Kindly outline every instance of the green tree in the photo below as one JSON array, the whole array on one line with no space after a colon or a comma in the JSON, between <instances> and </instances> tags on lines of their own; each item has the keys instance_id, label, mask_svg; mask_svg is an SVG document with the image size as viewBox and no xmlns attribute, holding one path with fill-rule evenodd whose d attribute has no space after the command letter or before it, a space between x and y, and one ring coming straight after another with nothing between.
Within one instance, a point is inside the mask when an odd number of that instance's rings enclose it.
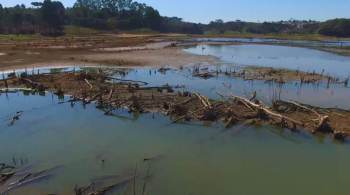
<instances>
[{"instance_id":1,"label":"green tree","mask_svg":"<svg viewBox=\"0 0 350 195\"><path fill-rule=\"evenodd\" d=\"M41 18L44 24L45 29L42 33L46 35L56 36L58 35L62 35L63 33L63 29L65 17L65 9L62 3L58 1L45 0L43 3L41 9L40 7Z\"/></svg>"},{"instance_id":2,"label":"green tree","mask_svg":"<svg viewBox=\"0 0 350 195\"><path fill-rule=\"evenodd\" d=\"M161 20L162 20L160 15L158 11L151 7L148 6L145 8L144 17L145 22L150 29L156 30L160 30L161 26Z\"/></svg>"},{"instance_id":3,"label":"green tree","mask_svg":"<svg viewBox=\"0 0 350 195\"><path fill-rule=\"evenodd\" d=\"M2 18L4 14L3 15L4 10L2 4L0 4L0 19ZM0 21L1 21L2 20L0 20Z\"/></svg>"},{"instance_id":4,"label":"green tree","mask_svg":"<svg viewBox=\"0 0 350 195\"><path fill-rule=\"evenodd\" d=\"M327 21L321 25L319 32L321 34L331 36L346 37L350 37L350 19L334 19L336 20L331 20Z\"/></svg>"},{"instance_id":5,"label":"green tree","mask_svg":"<svg viewBox=\"0 0 350 195\"><path fill-rule=\"evenodd\" d=\"M31 5L35 7L40 7L44 4L41 2L31 2Z\"/></svg>"},{"instance_id":6,"label":"green tree","mask_svg":"<svg viewBox=\"0 0 350 195\"><path fill-rule=\"evenodd\" d=\"M102 7L107 9L111 12L117 14L121 13L121 12L129 9L130 8L131 8L133 2L131 1L133 0L101 0L101 3Z\"/></svg>"}]
</instances>

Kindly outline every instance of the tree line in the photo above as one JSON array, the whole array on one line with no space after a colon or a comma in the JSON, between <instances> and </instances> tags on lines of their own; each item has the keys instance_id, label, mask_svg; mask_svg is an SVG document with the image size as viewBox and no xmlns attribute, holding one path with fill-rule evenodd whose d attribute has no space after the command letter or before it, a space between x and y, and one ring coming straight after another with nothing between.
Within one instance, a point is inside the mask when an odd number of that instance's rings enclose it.
<instances>
[{"instance_id":1,"label":"tree line","mask_svg":"<svg viewBox=\"0 0 350 195\"><path fill-rule=\"evenodd\" d=\"M65 8L60 1L45 0L42 2L33 2L31 7L20 5L12 7L2 7L0 3L0 33L5 34L27 34L40 33L44 35L55 36L64 35L64 25L72 25L91 28L101 30L116 30L127 31L141 29L148 29L154 31L167 33L170 32L176 33L197 34L211 33L215 34L236 33L254 33L259 34L282 33L303 33L307 34L314 33L318 33L329 36L350 37L350 19L337 19L324 22L310 21L301 21L293 20L287 21L258 23L239 21L224 22L220 20L213 21L208 24L200 24L188 22L184 22L181 18L175 17L167 17L161 16L157 10L148 5L131 0L77 0L72 8Z\"/></svg>"},{"instance_id":2,"label":"tree line","mask_svg":"<svg viewBox=\"0 0 350 195\"><path fill-rule=\"evenodd\" d=\"M0 33L5 34L27 34L40 33L44 35L56 36L64 34L64 25L72 25L91 28L101 30L120 30L124 31L142 29L147 29L165 33L169 32L195 34L200 34L202 31L199 24L184 22L180 18L174 17L162 17L157 10L150 6L130 0L77 0L73 7L69 8L65 8L62 3L58 1L45 0L42 2L33 2L29 8L24 5L19 5L12 7L2 7L0 3Z\"/></svg>"},{"instance_id":3,"label":"tree line","mask_svg":"<svg viewBox=\"0 0 350 195\"><path fill-rule=\"evenodd\" d=\"M304 20L294 20L274 22L266 22L260 23L246 22L237 20L237 21L226 22L226 23L221 20L217 20L212 22L208 25L203 28L215 34L222 34L230 32L243 33L268 34L279 34L283 33L290 34L318 34L330 36L343 37L350 37L350 19L334 19L324 22L320 22L309 20L308 21Z\"/></svg>"}]
</instances>

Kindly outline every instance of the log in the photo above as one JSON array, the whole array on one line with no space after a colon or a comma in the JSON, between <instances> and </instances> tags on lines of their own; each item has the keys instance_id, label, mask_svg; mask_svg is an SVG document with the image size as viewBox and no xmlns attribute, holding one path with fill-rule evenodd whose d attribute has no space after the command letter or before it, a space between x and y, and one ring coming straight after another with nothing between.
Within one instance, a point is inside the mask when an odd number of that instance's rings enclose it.
<instances>
[{"instance_id":1,"label":"log","mask_svg":"<svg viewBox=\"0 0 350 195\"><path fill-rule=\"evenodd\" d=\"M107 79L120 81L123 82L129 82L136 83L140 83L144 85L148 85L148 83L143 81L133 80L122 79L111 77L106 77Z\"/></svg>"},{"instance_id":2,"label":"log","mask_svg":"<svg viewBox=\"0 0 350 195\"><path fill-rule=\"evenodd\" d=\"M329 117L327 116L322 116L321 118L320 116L319 122L317 126L313 132L314 133L319 132L328 133L332 133L334 132L328 123L329 121Z\"/></svg>"},{"instance_id":3,"label":"log","mask_svg":"<svg viewBox=\"0 0 350 195\"><path fill-rule=\"evenodd\" d=\"M172 123L176 123L186 118L188 115L186 115L188 114L184 115L174 120ZM206 109L207 108L203 108L199 109L195 111L189 112L189 114L195 115L197 113L202 111Z\"/></svg>"},{"instance_id":4,"label":"log","mask_svg":"<svg viewBox=\"0 0 350 195\"><path fill-rule=\"evenodd\" d=\"M289 117L285 116L281 114L276 113L272 111L268 108L266 106L257 104L245 98L240 97L231 95L235 99L237 99L245 102L249 105L254 108L258 111L262 111L268 115L272 116L273 117L279 118L281 121L286 120L294 124L296 124L303 127L305 125L301 122L296 120Z\"/></svg>"},{"instance_id":5,"label":"log","mask_svg":"<svg viewBox=\"0 0 350 195\"><path fill-rule=\"evenodd\" d=\"M318 112L313 109L307 107L296 102L292 101L286 101L284 102L289 103L301 108L309 111L313 113L319 117L317 118L321 118L322 116L322 115L318 113Z\"/></svg>"},{"instance_id":6,"label":"log","mask_svg":"<svg viewBox=\"0 0 350 195\"><path fill-rule=\"evenodd\" d=\"M204 106L206 108L212 108L212 106L210 102L207 97L205 97L197 93L194 93L194 94L201 102Z\"/></svg>"},{"instance_id":7,"label":"log","mask_svg":"<svg viewBox=\"0 0 350 195\"><path fill-rule=\"evenodd\" d=\"M296 102L291 101L287 101L287 103L289 103L301 108L302 108L311 112L315 114L318 118L317 120L319 121L317 126L313 131L313 133L320 132L333 132L333 131L329 124L328 125L329 120L329 116L325 115L324 116L320 114L315 110L302 105Z\"/></svg>"},{"instance_id":8,"label":"log","mask_svg":"<svg viewBox=\"0 0 350 195\"><path fill-rule=\"evenodd\" d=\"M89 85L90 89L94 88L93 87L91 83L86 79L83 80Z\"/></svg>"},{"instance_id":9,"label":"log","mask_svg":"<svg viewBox=\"0 0 350 195\"><path fill-rule=\"evenodd\" d=\"M114 91L115 90L111 89L108 96L108 100L110 101L112 97Z\"/></svg>"}]
</instances>

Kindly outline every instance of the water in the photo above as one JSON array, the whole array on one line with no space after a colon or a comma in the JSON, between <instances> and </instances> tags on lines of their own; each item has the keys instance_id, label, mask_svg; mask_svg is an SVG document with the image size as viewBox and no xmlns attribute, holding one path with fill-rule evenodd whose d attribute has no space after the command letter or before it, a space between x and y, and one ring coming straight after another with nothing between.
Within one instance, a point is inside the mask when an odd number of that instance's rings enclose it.
<instances>
[{"instance_id":1,"label":"water","mask_svg":"<svg viewBox=\"0 0 350 195\"><path fill-rule=\"evenodd\" d=\"M315 106L322 107L332 107L346 109L350 109L350 88L339 84L332 84L328 87L325 82L318 84L302 84L295 82L289 82L283 85L275 83L267 83L264 81L246 81L240 78L231 77L222 75L208 79L205 79L192 76L193 70L192 66L179 69L170 68L163 73L159 72L157 68L140 67L135 69L125 68L116 68L104 69L114 72L127 72L126 75L121 76L117 73L114 76L118 78L148 82L150 86L161 86L167 84L174 87L181 87L176 90L185 91L194 91L214 99L219 99L222 97L218 94L229 95L236 95L246 97L250 97L256 91L259 99L269 104L276 99L291 100L301 102ZM27 74L45 73L77 71L95 71L97 68L87 67L62 67L53 69L47 68L37 68L33 70L27 70ZM215 71L220 70L224 72L227 70L231 71L240 69L241 67L230 64L225 65L211 66L204 66L201 68L208 68L208 71ZM15 72L18 76L26 70L19 70ZM5 73L11 73L14 71L4 72ZM4 74L5 79L8 74Z\"/></svg>"},{"instance_id":2,"label":"water","mask_svg":"<svg viewBox=\"0 0 350 195\"><path fill-rule=\"evenodd\" d=\"M44 96L15 93L0 95L0 162L12 163L12 159L23 160L35 165L36 171L62 164L63 168L53 178L32 184L11 192L11 194L37 195L42 194L72 194L75 186L88 185L93 178L104 176L134 173L136 165L138 175L144 175L149 168L149 175L145 194L154 195L172 194L177 195L205 195L218 194L222 195L241 194L248 195L259 194L263 195L278 194L290 195L301 194L309 194L326 195L330 194L345 195L349 194L348 185L350 178L350 154L350 145L334 142L328 137L316 137L305 132L296 133L267 126L256 127L239 125L226 130L221 123L194 123L172 124L168 118L159 114L131 114L122 110L118 111L116 116L106 116L92 104L84 106L79 103L72 105L68 103L59 104L60 100L49 92ZM249 81L223 76L215 77L207 80L192 77L192 68L185 68L183 70L171 69L161 74L157 69L149 68L128 69L128 73L123 78L149 82L152 87L166 84L184 86L183 90L197 91L212 98L220 98L217 92L245 96L249 96L256 90L259 98L267 103L277 96L283 99L290 99L324 107L350 108L350 89L339 85L333 85L327 88L325 84L300 86L294 82L281 86L260 81ZM18 111L23 111L23 115L13 126L9 126L9 119ZM136 180L136 194L142 194L144 182L143 177ZM54 72L80 70L82 68L64 68L55 70L45 69L39 72ZM132 185L128 185L115 194L133 194ZM225 54L228 47L208 47L205 52L222 50L221 55ZM237 68L230 64L217 67L211 66L209 70ZM143 159L161 155L158 161L146 163ZM191 48L196 52L200 48ZM120 77L119 73L114 76Z\"/></svg>"},{"instance_id":3,"label":"water","mask_svg":"<svg viewBox=\"0 0 350 195\"><path fill-rule=\"evenodd\" d=\"M320 74L323 70L325 74L329 74L333 76L348 77L350 74L350 57L337 55L332 53L311 49L306 48L285 46L252 44L246 45L200 45L186 49L185 51L196 54L203 55L211 55L217 57L224 62L229 63L233 63L239 65L248 65L281 68L300 70L310 72L316 71Z\"/></svg>"},{"instance_id":4,"label":"water","mask_svg":"<svg viewBox=\"0 0 350 195\"><path fill-rule=\"evenodd\" d=\"M151 164L151 180L147 182L146 194L209 194L263 194L283 194L287 195L302 194L311 194L326 195L331 194L344 195L348 194L348 182L350 178L350 170L348 166L350 162L349 145L334 143L327 138L314 137L305 133L296 134L280 129L275 129L267 126L259 127L237 126L231 129L225 129L219 124L173 124L165 117L156 114L134 115L120 111L120 117L108 117L91 105L84 107L78 103L73 107L69 104L58 104L59 100L50 94L43 96L25 96L21 93L0 95L0 157L1 161L10 163L12 158L24 158L36 165L38 169L62 164L64 168L49 180L27 186L11 193L31 195L55 193L60 194L72 194L74 186L87 184L91 178L107 175L118 174L133 170L137 163L139 172L143 172L147 166L143 164L142 159L158 155L164 156L158 161ZM5 118L19 110L24 110L24 115L12 126L8 126ZM133 194L129 186L115 194ZM141 195L142 181L138 181L136 193ZM106 160L104 164L100 163L102 159Z\"/></svg>"},{"instance_id":5,"label":"water","mask_svg":"<svg viewBox=\"0 0 350 195\"><path fill-rule=\"evenodd\" d=\"M139 68L136 70L130 70L124 78L126 79L146 81L152 86L158 86L166 84L173 86L184 86L184 89L177 89L180 90L184 90L195 91L214 99L218 99L221 97L218 93L226 95L235 95L249 97L256 91L258 95L258 98L268 104L272 102L272 100L278 98L286 100L293 100L316 106L325 107L337 107L346 109L350 109L350 88L343 87L343 85L331 85L328 89L325 83L321 83L320 85L306 84L302 85L292 82L283 85L267 83L263 81L246 81L239 78L235 78L226 76L221 76L208 79L197 78L192 76L192 68L186 68L182 70L172 69L163 74L158 72L157 69L147 68ZM209 71L213 71L219 69L223 71L233 69L235 68L230 65L223 65L218 67L212 66L209 67Z\"/></svg>"},{"instance_id":6,"label":"water","mask_svg":"<svg viewBox=\"0 0 350 195\"><path fill-rule=\"evenodd\" d=\"M350 41L348 40L340 40L336 41L332 40L320 41L315 41L295 40L279 39L259 38L196 38L192 41L199 42L220 42L227 43L225 42L234 43L254 43L275 44L286 44L296 46L320 47L346 47L350 46Z\"/></svg>"}]
</instances>

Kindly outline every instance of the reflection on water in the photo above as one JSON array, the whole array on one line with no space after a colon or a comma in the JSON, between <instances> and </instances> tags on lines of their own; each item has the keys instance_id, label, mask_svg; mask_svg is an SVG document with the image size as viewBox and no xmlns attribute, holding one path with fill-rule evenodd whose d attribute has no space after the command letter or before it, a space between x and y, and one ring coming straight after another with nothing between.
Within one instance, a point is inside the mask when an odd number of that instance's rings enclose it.
<instances>
[{"instance_id":1,"label":"reflection on water","mask_svg":"<svg viewBox=\"0 0 350 195\"><path fill-rule=\"evenodd\" d=\"M87 185L91 179L113 174L122 174L134 169L137 163L139 171L145 170L144 159L150 157L161 156L150 168L150 176L145 194L244 194L312 194L325 195L332 194L343 195L348 194L348 182L350 178L350 170L348 166L350 160L348 144L333 143L326 138L315 138L307 134L295 134L288 131L266 127L254 127L238 126L226 130L219 124L204 126L197 124L172 124L167 118L157 114L148 114L136 116L119 110L118 117L106 116L92 105L87 105L84 109L83 105L58 104L59 100L50 94L43 96L32 95L26 96L20 93L0 95L0 160L10 164L13 158L27 160L29 164L34 164L39 167L53 167L61 164L64 168L51 179L27 186L18 190L13 194L72 194L75 185ZM20 110L24 113L12 127L7 125L8 117ZM137 185L137 194L141 194L143 184L141 179ZM120 194L134 194L127 186Z\"/></svg>"},{"instance_id":2,"label":"reflection on water","mask_svg":"<svg viewBox=\"0 0 350 195\"><path fill-rule=\"evenodd\" d=\"M210 55L215 56L227 63L233 63L239 65L249 65L291 69L311 72L315 71L319 73L323 72L327 74L344 77L348 77L350 74L350 57L342 56L335 54L306 48L282 46L270 45L263 45L251 44L249 45L201 45L185 49L188 52L201 55Z\"/></svg>"}]
</instances>

